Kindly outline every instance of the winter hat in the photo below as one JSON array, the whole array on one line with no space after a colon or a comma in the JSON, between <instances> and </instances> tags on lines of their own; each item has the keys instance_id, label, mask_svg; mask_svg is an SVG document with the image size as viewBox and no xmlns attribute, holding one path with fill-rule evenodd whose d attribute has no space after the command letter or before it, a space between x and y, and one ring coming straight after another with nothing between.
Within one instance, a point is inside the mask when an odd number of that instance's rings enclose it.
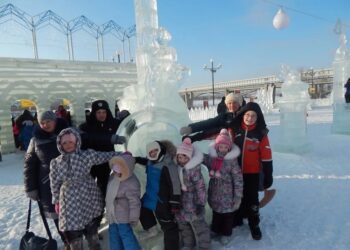
<instances>
[{"instance_id":1,"label":"winter hat","mask_svg":"<svg viewBox=\"0 0 350 250\"><path fill-rule=\"evenodd\" d=\"M91 106L91 112L94 113L98 110L102 109L106 110L110 110L107 101L103 100L97 100L93 102Z\"/></svg>"},{"instance_id":2,"label":"winter hat","mask_svg":"<svg viewBox=\"0 0 350 250\"><path fill-rule=\"evenodd\" d=\"M147 144L146 147L147 158L152 161L159 161L161 158L165 153L165 149L163 145L158 141L154 141ZM157 149L158 149L158 152L156 156L152 157L149 155L150 151L154 150Z\"/></svg>"},{"instance_id":3,"label":"winter hat","mask_svg":"<svg viewBox=\"0 0 350 250\"><path fill-rule=\"evenodd\" d=\"M221 129L220 134L216 137L215 144L215 148L217 149L219 144L223 144L228 145L231 150L232 146L232 141L228 131L226 130L228 129Z\"/></svg>"},{"instance_id":4,"label":"winter hat","mask_svg":"<svg viewBox=\"0 0 350 250\"><path fill-rule=\"evenodd\" d=\"M38 118L38 122L40 123L44 121L45 120L50 120L55 121L57 117L56 116L54 112L50 111L44 111L46 112L39 113Z\"/></svg>"},{"instance_id":5,"label":"winter hat","mask_svg":"<svg viewBox=\"0 0 350 250\"><path fill-rule=\"evenodd\" d=\"M177 155L180 154L186 155L189 159L191 159L193 154L193 146L190 138L185 138L182 143L177 147L177 151L176 153Z\"/></svg>"},{"instance_id":6,"label":"winter hat","mask_svg":"<svg viewBox=\"0 0 350 250\"><path fill-rule=\"evenodd\" d=\"M126 152L114 157L109 161L109 164L112 170L118 173L120 173L122 174L120 180L121 181L122 181L130 177L132 174L135 167L135 159L130 152ZM118 167L115 169L112 167L114 166Z\"/></svg>"},{"instance_id":7,"label":"winter hat","mask_svg":"<svg viewBox=\"0 0 350 250\"><path fill-rule=\"evenodd\" d=\"M235 102L239 103L240 106L242 106L243 101L243 97L238 93L229 93L225 98L225 104L227 104L231 102Z\"/></svg>"}]
</instances>

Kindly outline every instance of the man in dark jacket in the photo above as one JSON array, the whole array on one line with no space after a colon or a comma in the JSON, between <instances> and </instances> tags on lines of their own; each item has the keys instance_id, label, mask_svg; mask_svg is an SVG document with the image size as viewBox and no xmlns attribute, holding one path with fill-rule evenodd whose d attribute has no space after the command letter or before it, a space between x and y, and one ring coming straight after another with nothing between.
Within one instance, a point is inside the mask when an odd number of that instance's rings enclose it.
<instances>
[{"instance_id":1,"label":"man in dark jacket","mask_svg":"<svg viewBox=\"0 0 350 250\"><path fill-rule=\"evenodd\" d=\"M86 122L80 125L79 128L81 130L82 144L82 149L86 149L88 148L103 152L114 151L114 144L122 144L125 142L125 138L122 136L117 136L116 132L120 124L120 122L115 117L114 119L108 104L105 100L97 100L92 103L92 107L91 112ZM103 201L105 197L108 181L110 170L108 163L104 163L104 164L93 166L91 171L91 175L95 178L97 178L97 184L101 190L103 197Z\"/></svg>"},{"instance_id":2,"label":"man in dark jacket","mask_svg":"<svg viewBox=\"0 0 350 250\"><path fill-rule=\"evenodd\" d=\"M218 115L225 113L227 110L227 108L225 102L225 96L223 96L221 101L218 105L217 107L217 111Z\"/></svg>"},{"instance_id":3,"label":"man in dark jacket","mask_svg":"<svg viewBox=\"0 0 350 250\"><path fill-rule=\"evenodd\" d=\"M67 127L66 122L60 118L56 118L56 115L51 111L46 111L39 114L38 118L39 126L35 126L34 131L27 150L24 161L24 185L25 191L28 197L33 200L36 201L40 200L44 210L45 216L54 220L57 229L58 231L58 216L55 212L54 206L52 203L52 198L49 175L50 169L50 161L60 155L56 145L56 139L61 130ZM59 232L63 241L64 241L63 233Z\"/></svg>"}]
</instances>

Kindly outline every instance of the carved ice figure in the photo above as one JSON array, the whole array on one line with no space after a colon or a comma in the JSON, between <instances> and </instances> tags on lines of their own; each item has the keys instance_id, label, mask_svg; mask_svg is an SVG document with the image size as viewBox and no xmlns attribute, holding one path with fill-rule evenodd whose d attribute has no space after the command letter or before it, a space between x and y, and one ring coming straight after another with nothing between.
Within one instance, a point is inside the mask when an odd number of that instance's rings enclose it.
<instances>
[{"instance_id":1,"label":"carved ice figure","mask_svg":"<svg viewBox=\"0 0 350 250\"><path fill-rule=\"evenodd\" d=\"M307 138L307 105L310 99L308 93L308 85L300 80L300 74L292 71L287 67L283 65L282 72L282 78L284 78L284 82L281 87L282 95L278 104L280 111L280 133L279 142L274 149L281 152L302 153L307 152L310 148Z\"/></svg>"}]
</instances>

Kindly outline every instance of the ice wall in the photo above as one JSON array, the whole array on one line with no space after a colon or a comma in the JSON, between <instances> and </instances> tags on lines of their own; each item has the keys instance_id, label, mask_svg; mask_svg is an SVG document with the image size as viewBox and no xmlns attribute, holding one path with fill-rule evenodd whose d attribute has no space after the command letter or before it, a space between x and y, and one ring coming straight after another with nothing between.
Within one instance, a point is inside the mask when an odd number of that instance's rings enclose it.
<instances>
[{"instance_id":1,"label":"ice wall","mask_svg":"<svg viewBox=\"0 0 350 250\"><path fill-rule=\"evenodd\" d=\"M350 134L350 104L346 104L344 96L345 92L344 84L350 76L350 61L349 52L346 45L347 41L346 37L344 33L340 32L339 35L339 47L336 51L335 56L333 63L334 78L333 81L333 90L332 94L333 100L333 117L332 132L340 134Z\"/></svg>"},{"instance_id":2,"label":"ice wall","mask_svg":"<svg viewBox=\"0 0 350 250\"><path fill-rule=\"evenodd\" d=\"M278 105L280 109L280 131L279 142L274 150L281 152L296 153L301 154L310 150L310 145L307 138L307 105L310 99L308 93L308 85L300 80L300 74L289 69L285 65L282 69L282 76L284 79L281 89L282 93L282 97L279 102Z\"/></svg>"},{"instance_id":3,"label":"ice wall","mask_svg":"<svg viewBox=\"0 0 350 250\"><path fill-rule=\"evenodd\" d=\"M177 63L177 57L176 50L168 45L171 38L170 33L163 28L158 27L157 0L134 0L135 7L137 42L136 59L138 79L138 84L125 88L123 96L118 104L120 108L129 110L132 115L124 121L117 133L128 137L127 149L136 154L145 154L145 147L146 143L152 140L169 139L178 144L181 140L178 130L182 126L189 123L188 112L186 105L179 95L178 90L182 83L184 76L188 75L188 69Z\"/></svg>"}]
</instances>

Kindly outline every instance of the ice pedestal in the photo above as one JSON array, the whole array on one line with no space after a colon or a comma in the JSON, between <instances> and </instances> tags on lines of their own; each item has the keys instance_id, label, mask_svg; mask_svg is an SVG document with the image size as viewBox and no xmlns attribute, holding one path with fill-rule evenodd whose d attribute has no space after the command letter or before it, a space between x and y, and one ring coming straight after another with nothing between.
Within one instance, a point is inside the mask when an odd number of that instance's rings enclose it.
<instances>
[{"instance_id":1,"label":"ice pedestal","mask_svg":"<svg viewBox=\"0 0 350 250\"><path fill-rule=\"evenodd\" d=\"M274 150L281 152L301 154L307 152L311 149L310 143L308 142L307 135L307 123L306 119L307 115L307 108L306 102L282 102L279 104L280 110L280 129L279 142Z\"/></svg>"}]
</instances>

